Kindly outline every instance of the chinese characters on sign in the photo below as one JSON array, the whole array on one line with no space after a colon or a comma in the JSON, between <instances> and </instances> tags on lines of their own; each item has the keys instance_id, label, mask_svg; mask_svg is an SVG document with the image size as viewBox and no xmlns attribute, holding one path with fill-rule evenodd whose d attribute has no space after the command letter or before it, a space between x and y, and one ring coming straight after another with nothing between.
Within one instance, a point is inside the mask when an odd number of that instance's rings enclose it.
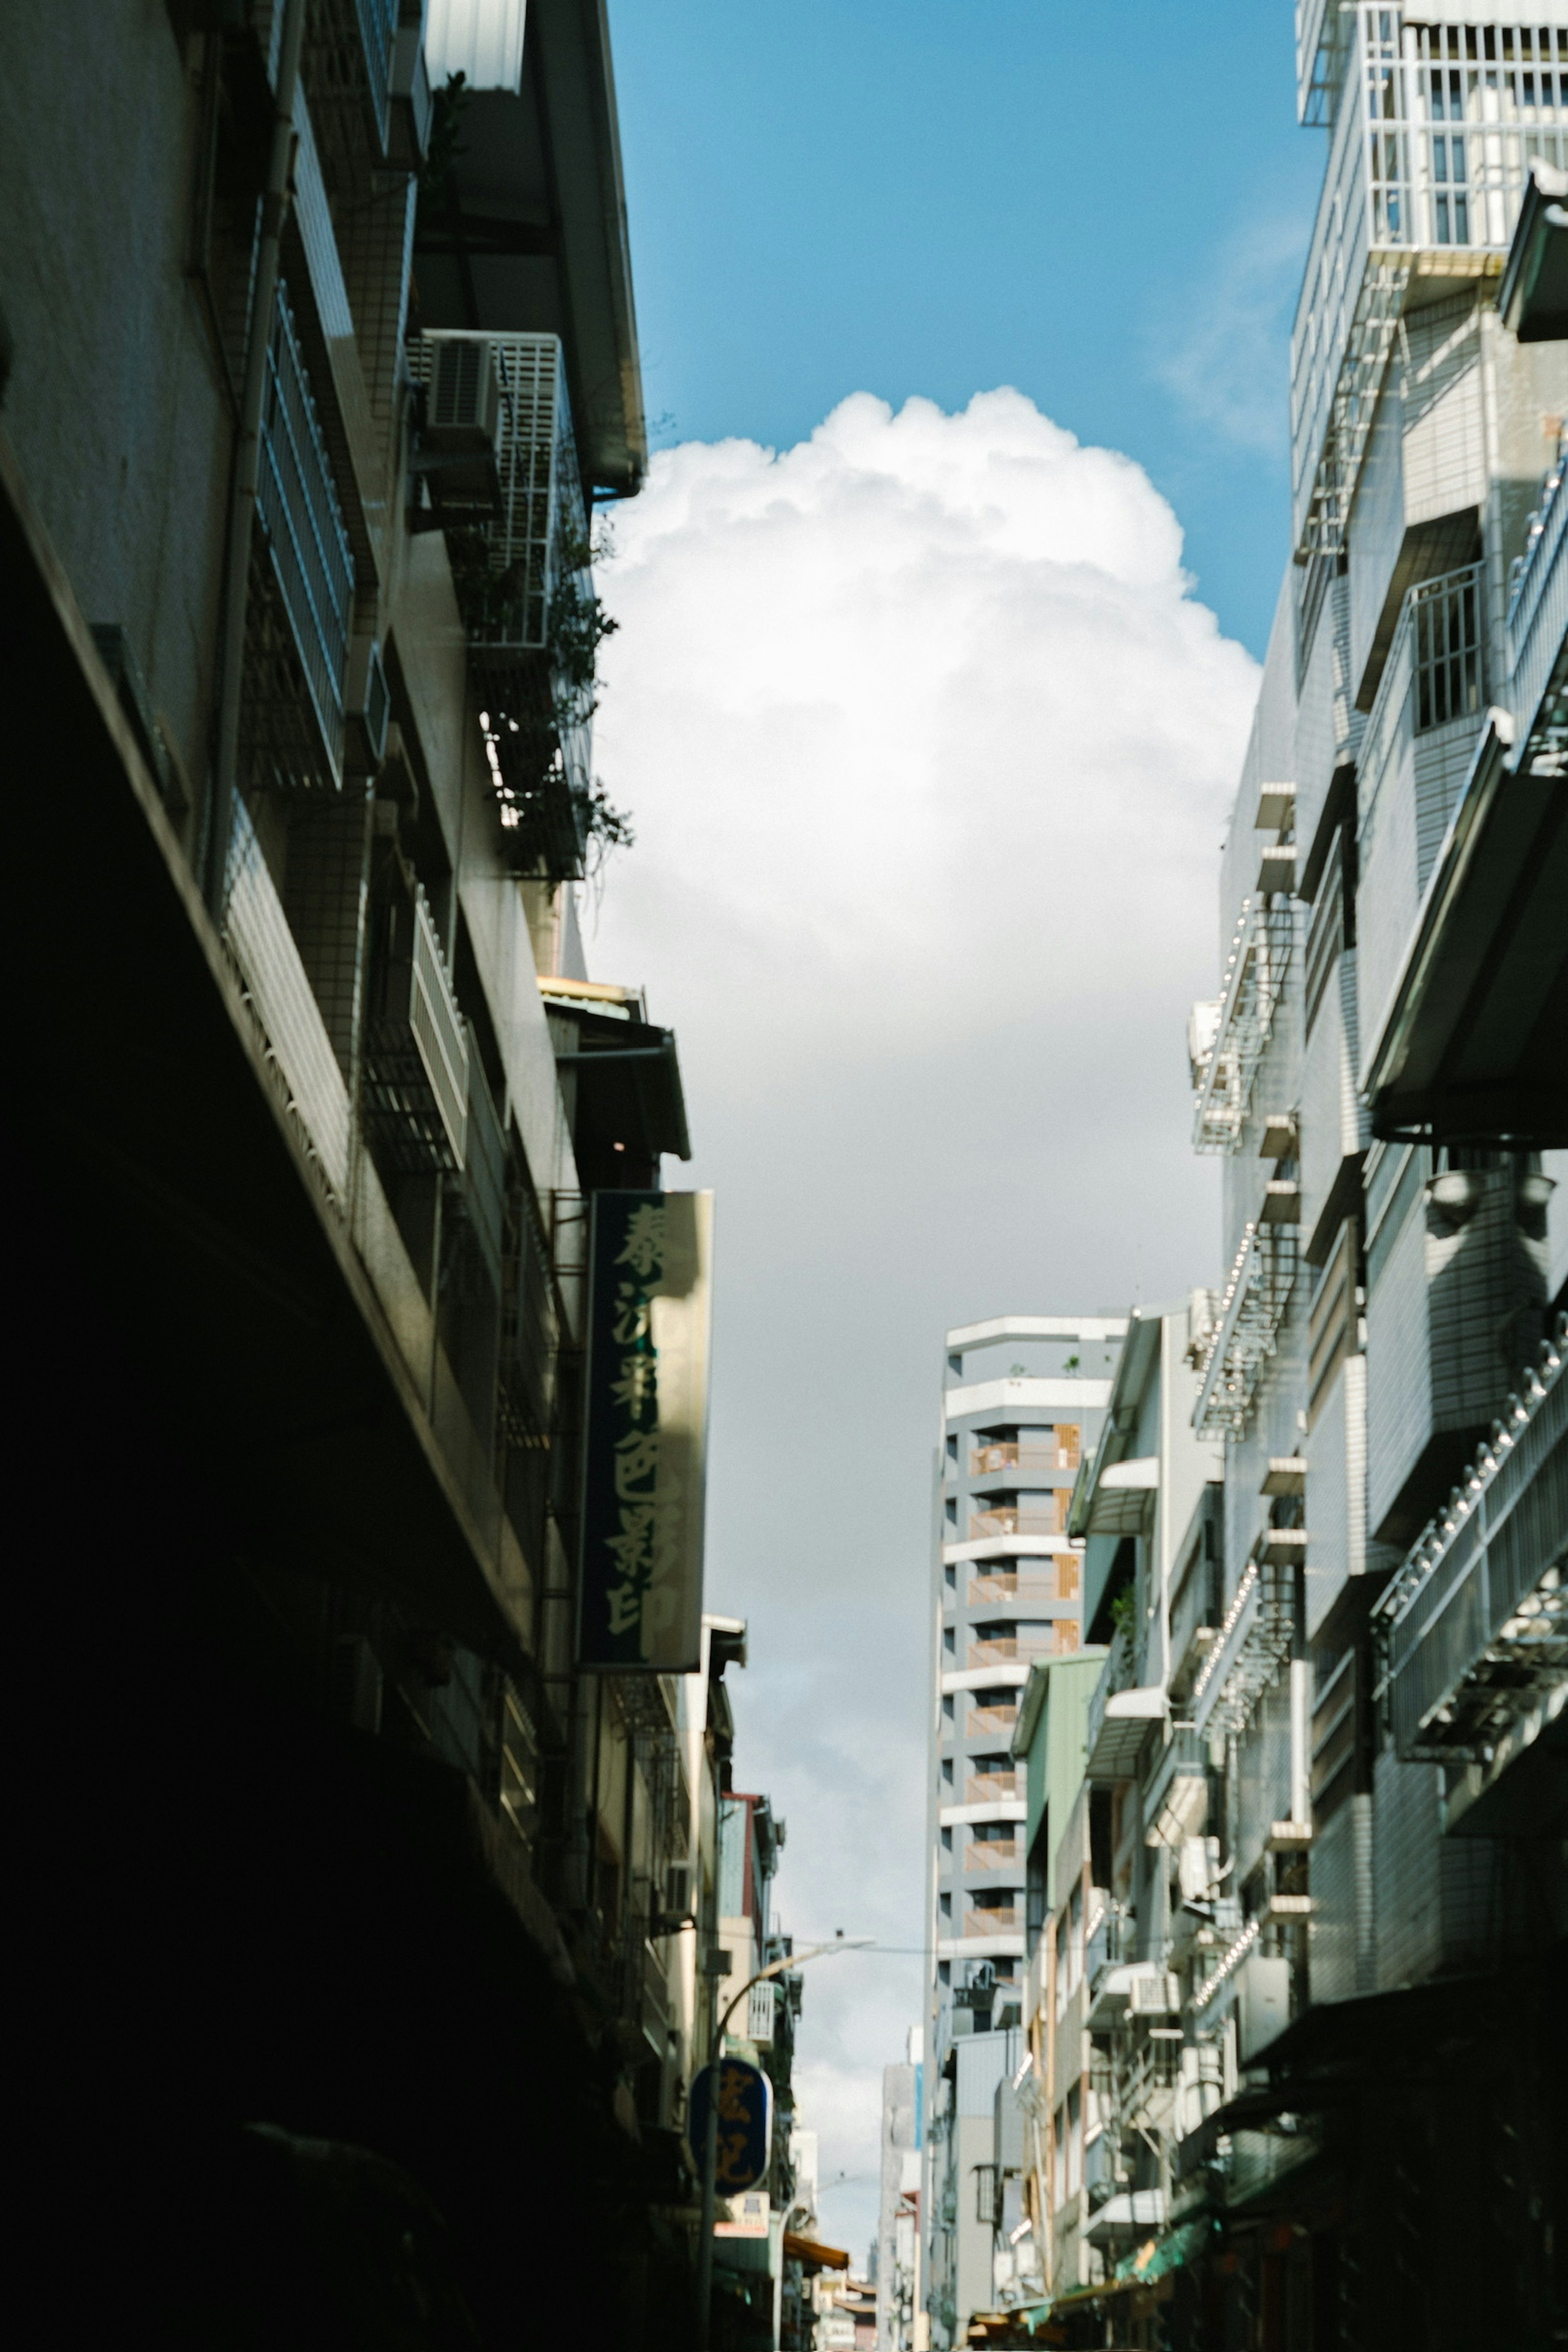
<instances>
[{"instance_id":1,"label":"chinese characters on sign","mask_svg":"<svg viewBox=\"0 0 1568 2352\"><path fill-rule=\"evenodd\" d=\"M718 2125L714 2186L720 2197L737 2197L765 2179L771 2159L773 2084L761 2070L739 2059L726 2058L716 2067L705 2067L692 2084L689 2131L694 2158L700 2168L714 2076L718 2075Z\"/></svg>"},{"instance_id":2,"label":"chinese characters on sign","mask_svg":"<svg viewBox=\"0 0 1568 2352\"><path fill-rule=\"evenodd\" d=\"M700 1664L709 1334L711 1194L603 1191L594 1196L590 1274L579 1663L585 1667L686 1672Z\"/></svg>"}]
</instances>

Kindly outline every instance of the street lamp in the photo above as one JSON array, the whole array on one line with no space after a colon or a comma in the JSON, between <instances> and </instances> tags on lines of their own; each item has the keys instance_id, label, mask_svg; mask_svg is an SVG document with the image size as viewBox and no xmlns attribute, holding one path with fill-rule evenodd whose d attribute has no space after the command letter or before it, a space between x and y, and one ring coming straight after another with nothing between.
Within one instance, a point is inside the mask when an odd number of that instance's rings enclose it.
<instances>
[{"instance_id":1,"label":"street lamp","mask_svg":"<svg viewBox=\"0 0 1568 2352\"><path fill-rule=\"evenodd\" d=\"M710 2084L701 2164L701 2211L698 2276L697 2352L709 2352L710 2339L712 2262L719 2121L718 2073L725 2032L731 2018L755 1984L822 1958L869 1946L876 1940L868 1937L847 1938L839 1936L830 1942L778 1959L759 1970L742 1986L716 2019L711 2034L709 2060Z\"/></svg>"}]
</instances>

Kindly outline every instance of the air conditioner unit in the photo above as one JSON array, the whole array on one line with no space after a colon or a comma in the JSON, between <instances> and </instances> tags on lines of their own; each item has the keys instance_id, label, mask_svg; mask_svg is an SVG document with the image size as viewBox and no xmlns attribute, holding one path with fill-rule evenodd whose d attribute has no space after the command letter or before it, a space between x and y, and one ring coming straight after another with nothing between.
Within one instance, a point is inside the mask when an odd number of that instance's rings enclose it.
<instances>
[{"instance_id":1,"label":"air conditioner unit","mask_svg":"<svg viewBox=\"0 0 1568 2352\"><path fill-rule=\"evenodd\" d=\"M689 1895L690 1872L688 1864L673 1864L668 1868L666 1881L666 1910L676 1917L684 1917L690 1910Z\"/></svg>"},{"instance_id":2,"label":"air conditioner unit","mask_svg":"<svg viewBox=\"0 0 1568 2352\"><path fill-rule=\"evenodd\" d=\"M434 448L456 452L493 451L500 427L501 406L500 381L493 349L487 338L467 334L434 334L429 338L432 347L432 364L426 397L426 440Z\"/></svg>"},{"instance_id":3,"label":"air conditioner unit","mask_svg":"<svg viewBox=\"0 0 1568 2352\"><path fill-rule=\"evenodd\" d=\"M1134 1974L1130 1984L1130 2014L1136 2016L1163 2016L1173 2012L1179 2008L1179 1991L1174 1976L1163 1970L1151 1975Z\"/></svg>"}]
</instances>

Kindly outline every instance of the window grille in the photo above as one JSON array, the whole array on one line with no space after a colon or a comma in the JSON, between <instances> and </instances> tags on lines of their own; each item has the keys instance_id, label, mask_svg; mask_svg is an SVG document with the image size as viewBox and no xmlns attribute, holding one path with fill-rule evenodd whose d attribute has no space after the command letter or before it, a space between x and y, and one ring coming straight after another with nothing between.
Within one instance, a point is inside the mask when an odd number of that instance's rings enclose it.
<instances>
[{"instance_id":1,"label":"window grille","mask_svg":"<svg viewBox=\"0 0 1568 2352\"><path fill-rule=\"evenodd\" d=\"M273 582L289 625L305 693L320 738L319 747L285 722L290 705L300 704L292 664L265 658L266 649L253 646L249 701L279 774L257 781L338 785L343 733L343 695L354 580L353 560L284 284L279 283L268 357L260 433L258 510Z\"/></svg>"},{"instance_id":2,"label":"window grille","mask_svg":"<svg viewBox=\"0 0 1568 2352\"><path fill-rule=\"evenodd\" d=\"M1482 707L1482 667L1478 566L1419 586L1413 594L1415 701L1414 728L1418 735L1464 717L1478 716Z\"/></svg>"}]
</instances>

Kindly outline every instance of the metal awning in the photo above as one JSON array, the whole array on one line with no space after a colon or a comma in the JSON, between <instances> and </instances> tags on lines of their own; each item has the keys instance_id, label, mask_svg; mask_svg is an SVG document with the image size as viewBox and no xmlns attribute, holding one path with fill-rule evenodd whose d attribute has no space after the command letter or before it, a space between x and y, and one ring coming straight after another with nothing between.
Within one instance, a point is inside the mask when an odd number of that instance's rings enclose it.
<instances>
[{"instance_id":1,"label":"metal awning","mask_svg":"<svg viewBox=\"0 0 1568 2352\"><path fill-rule=\"evenodd\" d=\"M1560 752L1526 744L1515 767L1496 728L1488 728L1425 898L1415 934L1364 1078L1375 1136L1539 1149L1568 1146L1568 1092L1562 1085L1562 1044L1568 1024L1568 785Z\"/></svg>"},{"instance_id":2,"label":"metal awning","mask_svg":"<svg viewBox=\"0 0 1568 2352\"><path fill-rule=\"evenodd\" d=\"M1163 2190L1155 2188L1123 2192L1110 2199L1092 2218L1083 2234L1090 2242L1100 2246L1116 2239L1134 2236L1141 2231L1161 2229L1164 2220L1164 2201Z\"/></svg>"},{"instance_id":3,"label":"metal awning","mask_svg":"<svg viewBox=\"0 0 1568 2352\"><path fill-rule=\"evenodd\" d=\"M657 1162L661 1153L689 1160L691 1151L674 1032L626 1013L595 1010L589 1002L551 1003L551 1011L570 1016L576 1044L555 1053L558 1066L575 1078L574 1139L580 1160L620 1147L630 1160ZM552 989L547 982L542 990L549 1002Z\"/></svg>"},{"instance_id":4,"label":"metal awning","mask_svg":"<svg viewBox=\"0 0 1568 2352\"><path fill-rule=\"evenodd\" d=\"M1146 1532L1151 1524L1159 1481L1159 1465L1157 1456L1114 1462L1100 1471L1089 1498L1086 1528L1089 1535L1139 1535Z\"/></svg>"},{"instance_id":5,"label":"metal awning","mask_svg":"<svg viewBox=\"0 0 1568 2352\"><path fill-rule=\"evenodd\" d=\"M1505 324L1524 342L1568 338L1568 174L1536 158L1525 187L1517 226L1499 290L1498 306Z\"/></svg>"},{"instance_id":6,"label":"metal awning","mask_svg":"<svg viewBox=\"0 0 1568 2352\"><path fill-rule=\"evenodd\" d=\"M1089 1780L1125 1780L1133 1774L1152 1724L1163 1719L1169 1706L1165 1691L1158 1686L1122 1690L1109 1697L1087 1760L1085 1777Z\"/></svg>"}]
</instances>

